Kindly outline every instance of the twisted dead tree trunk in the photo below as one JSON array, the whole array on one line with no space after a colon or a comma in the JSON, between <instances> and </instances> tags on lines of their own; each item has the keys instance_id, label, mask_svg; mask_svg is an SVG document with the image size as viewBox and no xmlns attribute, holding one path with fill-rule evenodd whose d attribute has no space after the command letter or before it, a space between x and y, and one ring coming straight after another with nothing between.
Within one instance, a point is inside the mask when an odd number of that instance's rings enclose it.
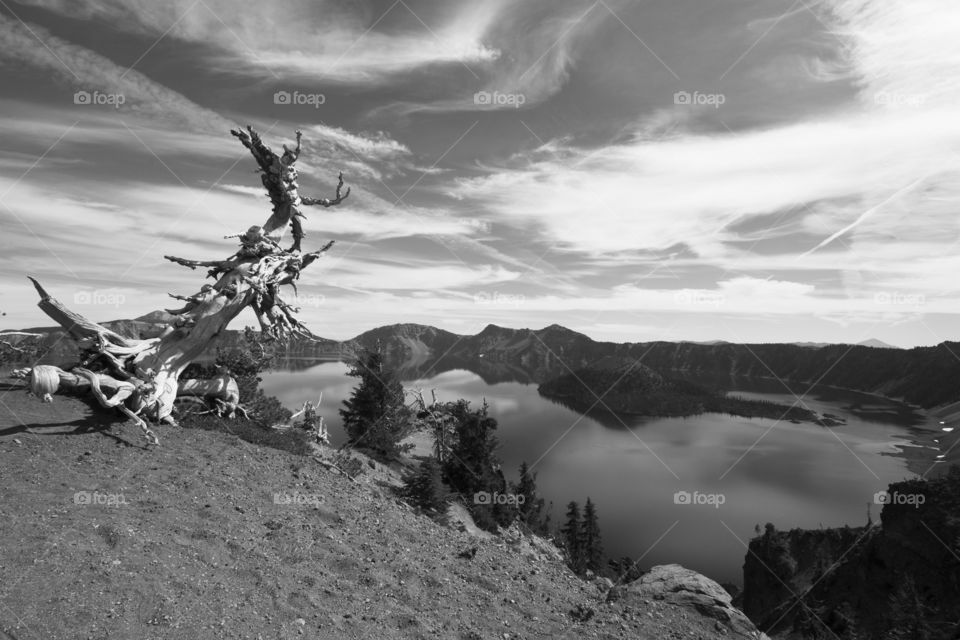
<instances>
[{"instance_id":1,"label":"twisted dead tree trunk","mask_svg":"<svg viewBox=\"0 0 960 640\"><path fill-rule=\"evenodd\" d=\"M126 338L68 309L31 278L41 298L38 306L64 329L80 345L83 355L79 373L88 381L90 373L97 376L91 387L128 389L133 384L135 403L124 401L124 407L135 414L153 421L170 422L178 387L179 376L187 366L207 351L214 340L245 307L254 309L264 335L281 341L296 336L314 339L313 335L297 318L298 309L281 299L280 286L291 285L294 289L302 271L318 259L333 245L332 240L316 251L304 254L299 250L303 235L301 205L336 206L349 196L350 190L342 193L343 177L340 173L334 199L300 197L295 164L300 152L301 133L296 131L296 147L278 155L263 143L258 134L248 125L246 131L231 131L252 153L273 205L272 214L263 226L253 226L244 233L226 237L240 239L239 249L226 259L205 261L164 256L168 260L192 269L207 268L207 277L216 280L191 296L171 296L186 303L182 308L169 311L175 316L158 338L139 340ZM293 246L283 250L279 244L287 224L293 229ZM148 437L153 435L143 424Z\"/></svg>"}]
</instances>

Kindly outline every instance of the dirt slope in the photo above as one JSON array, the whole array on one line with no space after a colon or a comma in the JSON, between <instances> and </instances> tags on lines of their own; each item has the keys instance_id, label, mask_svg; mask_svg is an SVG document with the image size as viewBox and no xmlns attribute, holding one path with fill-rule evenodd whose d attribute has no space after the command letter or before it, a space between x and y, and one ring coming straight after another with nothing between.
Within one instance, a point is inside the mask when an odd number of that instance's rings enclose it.
<instances>
[{"instance_id":1,"label":"dirt slope","mask_svg":"<svg viewBox=\"0 0 960 640\"><path fill-rule=\"evenodd\" d=\"M26 396L22 390L0 386L0 541L0 639L66 639L345 638L727 638L713 619L664 603L646 602L641 610L605 603L599 591L544 554L524 553L516 543L502 537L486 540L435 523L398 502L372 469L354 482L312 459L247 444L231 434L166 427L160 431L161 448L144 450L137 427L114 420L77 400L60 397L50 406ZM577 622L569 613L579 605L597 612L588 622ZM473 546L478 550L471 560L458 555Z\"/></svg>"}]
</instances>

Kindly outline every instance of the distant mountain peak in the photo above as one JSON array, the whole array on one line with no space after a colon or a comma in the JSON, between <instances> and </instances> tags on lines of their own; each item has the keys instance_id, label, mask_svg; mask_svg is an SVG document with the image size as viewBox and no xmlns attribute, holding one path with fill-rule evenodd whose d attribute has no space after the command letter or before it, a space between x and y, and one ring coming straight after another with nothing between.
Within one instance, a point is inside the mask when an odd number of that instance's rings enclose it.
<instances>
[{"instance_id":1,"label":"distant mountain peak","mask_svg":"<svg viewBox=\"0 0 960 640\"><path fill-rule=\"evenodd\" d=\"M490 323L477 335L482 335L492 333L499 333L507 331L516 331L516 330L503 327Z\"/></svg>"},{"instance_id":2,"label":"distant mountain peak","mask_svg":"<svg viewBox=\"0 0 960 640\"><path fill-rule=\"evenodd\" d=\"M864 346L876 348L896 349L900 349L900 347L894 346L874 338L873 338L856 343L860 346Z\"/></svg>"},{"instance_id":3,"label":"distant mountain peak","mask_svg":"<svg viewBox=\"0 0 960 640\"><path fill-rule=\"evenodd\" d=\"M153 311L133 319L134 321L154 323L168 323L173 320L174 316L161 309Z\"/></svg>"}]
</instances>

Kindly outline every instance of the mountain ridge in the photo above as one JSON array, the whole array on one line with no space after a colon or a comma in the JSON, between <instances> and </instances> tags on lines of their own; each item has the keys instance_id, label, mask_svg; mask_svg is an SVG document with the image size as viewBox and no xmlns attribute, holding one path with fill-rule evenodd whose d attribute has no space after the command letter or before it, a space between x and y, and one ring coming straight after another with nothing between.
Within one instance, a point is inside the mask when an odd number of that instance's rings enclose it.
<instances>
[{"instance_id":1,"label":"mountain ridge","mask_svg":"<svg viewBox=\"0 0 960 640\"><path fill-rule=\"evenodd\" d=\"M540 384L559 374L584 367L604 357L623 357L639 360L656 371L691 376L711 376L763 378L804 385L820 384L880 395L928 409L960 400L960 388L950 381L960 379L960 362L952 355L960 351L960 343L945 342L935 346L904 349L862 345L830 345L814 348L785 343L707 343L656 341L642 343L597 341L584 334L556 324L538 329L516 329L490 324L474 336L459 334L423 324L402 323L369 329L344 342L330 339L294 340L283 347L280 355L292 359L327 358L350 359L362 348L380 348L390 364L409 380L458 368L475 371L487 382L515 381ZM146 338L158 336L165 324L148 321L154 317L149 314L138 319L102 323L107 327L130 337ZM58 355L63 359L65 350L75 348L70 341L59 341L60 331L46 332L45 347L59 349ZM220 347L238 343L243 332L229 329L220 338ZM10 338L15 343L25 337Z\"/></svg>"}]
</instances>

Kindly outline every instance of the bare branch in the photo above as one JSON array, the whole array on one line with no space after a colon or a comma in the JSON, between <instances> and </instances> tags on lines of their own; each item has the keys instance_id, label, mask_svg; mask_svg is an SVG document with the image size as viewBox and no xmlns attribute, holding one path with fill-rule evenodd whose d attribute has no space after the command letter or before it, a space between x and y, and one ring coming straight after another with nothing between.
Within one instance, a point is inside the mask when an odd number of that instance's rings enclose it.
<instances>
[{"instance_id":1,"label":"bare branch","mask_svg":"<svg viewBox=\"0 0 960 640\"><path fill-rule=\"evenodd\" d=\"M335 197L331 199L321 199L306 197L301 197L302 204L310 206L319 206L328 207L338 205L349 196L351 191L348 186L345 193L341 193L344 185L343 175L342 170L338 176L338 184L336 188Z\"/></svg>"}]
</instances>

